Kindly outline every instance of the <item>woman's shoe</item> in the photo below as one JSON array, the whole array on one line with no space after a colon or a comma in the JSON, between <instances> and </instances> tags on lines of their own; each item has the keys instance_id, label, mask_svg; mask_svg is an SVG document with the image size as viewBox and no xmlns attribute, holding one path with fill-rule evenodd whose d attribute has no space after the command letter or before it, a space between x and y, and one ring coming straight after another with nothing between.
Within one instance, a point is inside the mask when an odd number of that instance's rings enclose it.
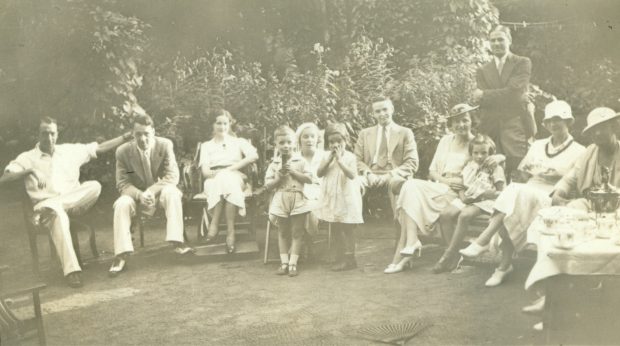
<instances>
[{"instance_id":1,"label":"woman's shoe","mask_svg":"<svg viewBox=\"0 0 620 346\"><path fill-rule=\"evenodd\" d=\"M497 267L495 271L490 278L486 281L485 286L490 287L494 287L500 285L508 274L510 274L513 270L513 266L511 265L504 271L503 271L498 268Z\"/></svg>"},{"instance_id":2,"label":"woman's shoe","mask_svg":"<svg viewBox=\"0 0 620 346\"><path fill-rule=\"evenodd\" d=\"M418 257L421 257L421 253L422 245L420 241L419 240L412 246L407 246L400 251L401 256L413 256L417 250L418 252Z\"/></svg>"},{"instance_id":3,"label":"woman's shoe","mask_svg":"<svg viewBox=\"0 0 620 346\"><path fill-rule=\"evenodd\" d=\"M432 269L433 273L437 274L445 272L450 272L456 268L460 259L460 256L457 256L457 253L450 251L445 251L442 256Z\"/></svg>"},{"instance_id":4,"label":"woman's shoe","mask_svg":"<svg viewBox=\"0 0 620 346\"><path fill-rule=\"evenodd\" d=\"M488 244L484 246L479 245L476 241L472 241L468 247L459 251L463 256L470 257L477 257L483 253L489 250L489 246Z\"/></svg>"},{"instance_id":5,"label":"woman's shoe","mask_svg":"<svg viewBox=\"0 0 620 346\"><path fill-rule=\"evenodd\" d=\"M536 301L529 305L522 308L522 312L524 313L531 314L540 314L543 312L545 304L545 296L539 297Z\"/></svg>"},{"instance_id":6,"label":"woman's shoe","mask_svg":"<svg viewBox=\"0 0 620 346\"><path fill-rule=\"evenodd\" d=\"M406 257L400 260L400 262L396 264L391 263L384 271L384 273L389 274L401 272L406 268L409 268L411 264L410 263L411 257Z\"/></svg>"},{"instance_id":7,"label":"woman's shoe","mask_svg":"<svg viewBox=\"0 0 620 346\"><path fill-rule=\"evenodd\" d=\"M288 276L290 277L294 277L298 275L298 273L297 268L295 264L289 264L288 267Z\"/></svg>"},{"instance_id":8,"label":"woman's shoe","mask_svg":"<svg viewBox=\"0 0 620 346\"><path fill-rule=\"evenodd\" d=\"M287 275L289 271L289 267L288 264L284 263L282 263L280 267L278 269L276 273L278 275Z\"/></svg>"}]
</instances>

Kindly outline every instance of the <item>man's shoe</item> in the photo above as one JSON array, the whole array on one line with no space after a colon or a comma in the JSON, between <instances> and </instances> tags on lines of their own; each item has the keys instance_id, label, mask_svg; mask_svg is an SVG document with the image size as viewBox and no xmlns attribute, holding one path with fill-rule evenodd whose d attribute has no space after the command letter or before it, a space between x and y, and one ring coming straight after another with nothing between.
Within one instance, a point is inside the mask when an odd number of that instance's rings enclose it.
<instances>
[{"instance_id":1,"label":"man's shoe","mask_svg":"<svg viewBox=\"0 0 620 346\"><path fill-rule=\"evenodd\" d=\"M543 297L538 298L535 302L530 305L523 307L522 310L523 313L532 314L540 314L543 312L545 304L545 296L541 296Z\"/></svg>"},{"instance_id":2,"label":"man's shoe","mask_svg":"<svg viewBox=\"0 0 620 346\"><path fill-rule=\"evenodd\" d=\"M109 270L108 275L113 278L114 277L118 276L121 272L125 271L128 267L127 262L124 258L116 257L112 265Z\"/></svg>"},{"instance_id":3,"label":"man's shoe","mask_svg":"<svg viewBox=\"0 0 620 346\"><path fill-rule=\"evenodd\" d=\"M81 272L77 271L71 273L66 276L67 283L70 287L74 288L78 288L83 286L83 284L81 278Z\"/></svg>"},{"instance_id":4,"label":"man's shoe","mask_svg":"<svg viewBox=\"0 0 620 346\"><path fill-rule=\"evenodd\" d=\"M184 255L189 253L193 253L194 251L194 249L184 244L181 245L177 246L176 246L174 250L175 253L180 255Z\"/></svg>"}]
</instances>

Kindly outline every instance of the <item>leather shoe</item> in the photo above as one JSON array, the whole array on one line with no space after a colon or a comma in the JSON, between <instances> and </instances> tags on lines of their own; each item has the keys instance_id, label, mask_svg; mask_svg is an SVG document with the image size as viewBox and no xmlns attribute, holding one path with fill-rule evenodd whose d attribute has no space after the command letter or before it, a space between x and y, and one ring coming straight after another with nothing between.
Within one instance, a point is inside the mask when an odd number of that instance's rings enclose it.
<instances>
[{"instance_id":1,"label":"leather shoe","mask_svg":"<svg viewBox=\"0 0 620 346\"><path fill-rule=\"evenodd\" d=\"M81 278L81 272L77 271L69 274L66 277L67 282L70 287L74 288L78 288L83 286L83 284Z\"/></svg>"},{"instance_id":2,"label":"leather shoe","mask_svg":"<svg viewBox=\"0 0 620 346\"><path fill-rule=\"evenodd\" d=\"M530 305L523 307L522 310L523 313L532 314L539 314L543 312L545 304L545 296L542 296Z\"/></svg>"},{"instance_id":3,"label":"leather shoe","mask_svg":"<svg viewBox=\"0 0 620 346\"><path fill-rule=\"evenodd\" d=\"M503 271L498 268L497 267L495 271L490 278L486 281L485 286L490 287L494 287L500 285L508 274L510 274L513 270L513 266L511 265L504 271Z\"/></svg>"},{"instance_id":4,"label":"leather shoe","mask_svg":"<svg viewBox=\"0 0 620 346\"><path fill-rule=\"evenodd\" d=\"M124 271L128 268L127 262L124 258L117 257L110 268L108 273L109 277L117 277L120 273Z\"/></svg>"},{"instance_id":5,"label":"leather shoe","mask_svg":"<svg viewBox=\"0 0 620 346\"><path fill-rule=\"evenodd\" d=\"M477 257L483 253L489 250L489 246L488 244L483 246L478 244L476 241L472 241L469 245L469 246L464 249L462 249L459 251L463 256L468 257Z\"/></svg>"}]
</instances>

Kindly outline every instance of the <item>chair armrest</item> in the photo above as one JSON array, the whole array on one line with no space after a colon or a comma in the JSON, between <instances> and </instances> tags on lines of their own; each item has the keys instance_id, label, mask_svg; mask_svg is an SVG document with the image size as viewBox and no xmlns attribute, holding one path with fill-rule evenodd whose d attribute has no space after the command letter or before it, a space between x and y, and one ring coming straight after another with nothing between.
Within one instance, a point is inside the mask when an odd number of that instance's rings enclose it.
<instances>
[{"instance_id":1,"label":"chair armrest","mask_svg":"<svg viewBox=\"0 0 620 346\"><path fill-rule=\"evenodd\" d=\"M39 283L20 288L19 289L8 292L4 292L0 293L0 299L2 299L33 293L40 291L42 289L46 288L46 284L42 283Z\"/></svg>"}]
</instances>

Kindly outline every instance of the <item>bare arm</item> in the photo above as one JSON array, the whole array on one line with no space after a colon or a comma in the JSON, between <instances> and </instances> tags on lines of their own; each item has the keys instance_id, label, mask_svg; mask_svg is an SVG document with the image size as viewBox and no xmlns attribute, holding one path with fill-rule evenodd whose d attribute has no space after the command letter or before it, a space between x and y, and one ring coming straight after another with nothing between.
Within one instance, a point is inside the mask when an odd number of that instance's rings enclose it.
<instances>
[{"instance_id":1,"label":"bare arm","mask_svg":"<svg viewBox=\"0 0 620 346\"><path fill-rule=\"evenodd\" d=\"M343 155L339 155L341 156L337 157L336 161L338 165L341 169L347 178L351 179L351 180L355 179L356 175L356 165L353 165L353 167L349 167L345 161L344 163L344 159Z\"/></svg>"},{"instance_id":2,"label":"bare arm","mask_svg":"<svg viewBox=\"0 0 620 346\"><path fill-rule=\"evenodd\" d=\"M334 152L330 152L330 154L324 157L319 166L317 170L317 175L320 179L326 175L328 167L334 158L333 153Z\"/></svg>"}]
</instances>

